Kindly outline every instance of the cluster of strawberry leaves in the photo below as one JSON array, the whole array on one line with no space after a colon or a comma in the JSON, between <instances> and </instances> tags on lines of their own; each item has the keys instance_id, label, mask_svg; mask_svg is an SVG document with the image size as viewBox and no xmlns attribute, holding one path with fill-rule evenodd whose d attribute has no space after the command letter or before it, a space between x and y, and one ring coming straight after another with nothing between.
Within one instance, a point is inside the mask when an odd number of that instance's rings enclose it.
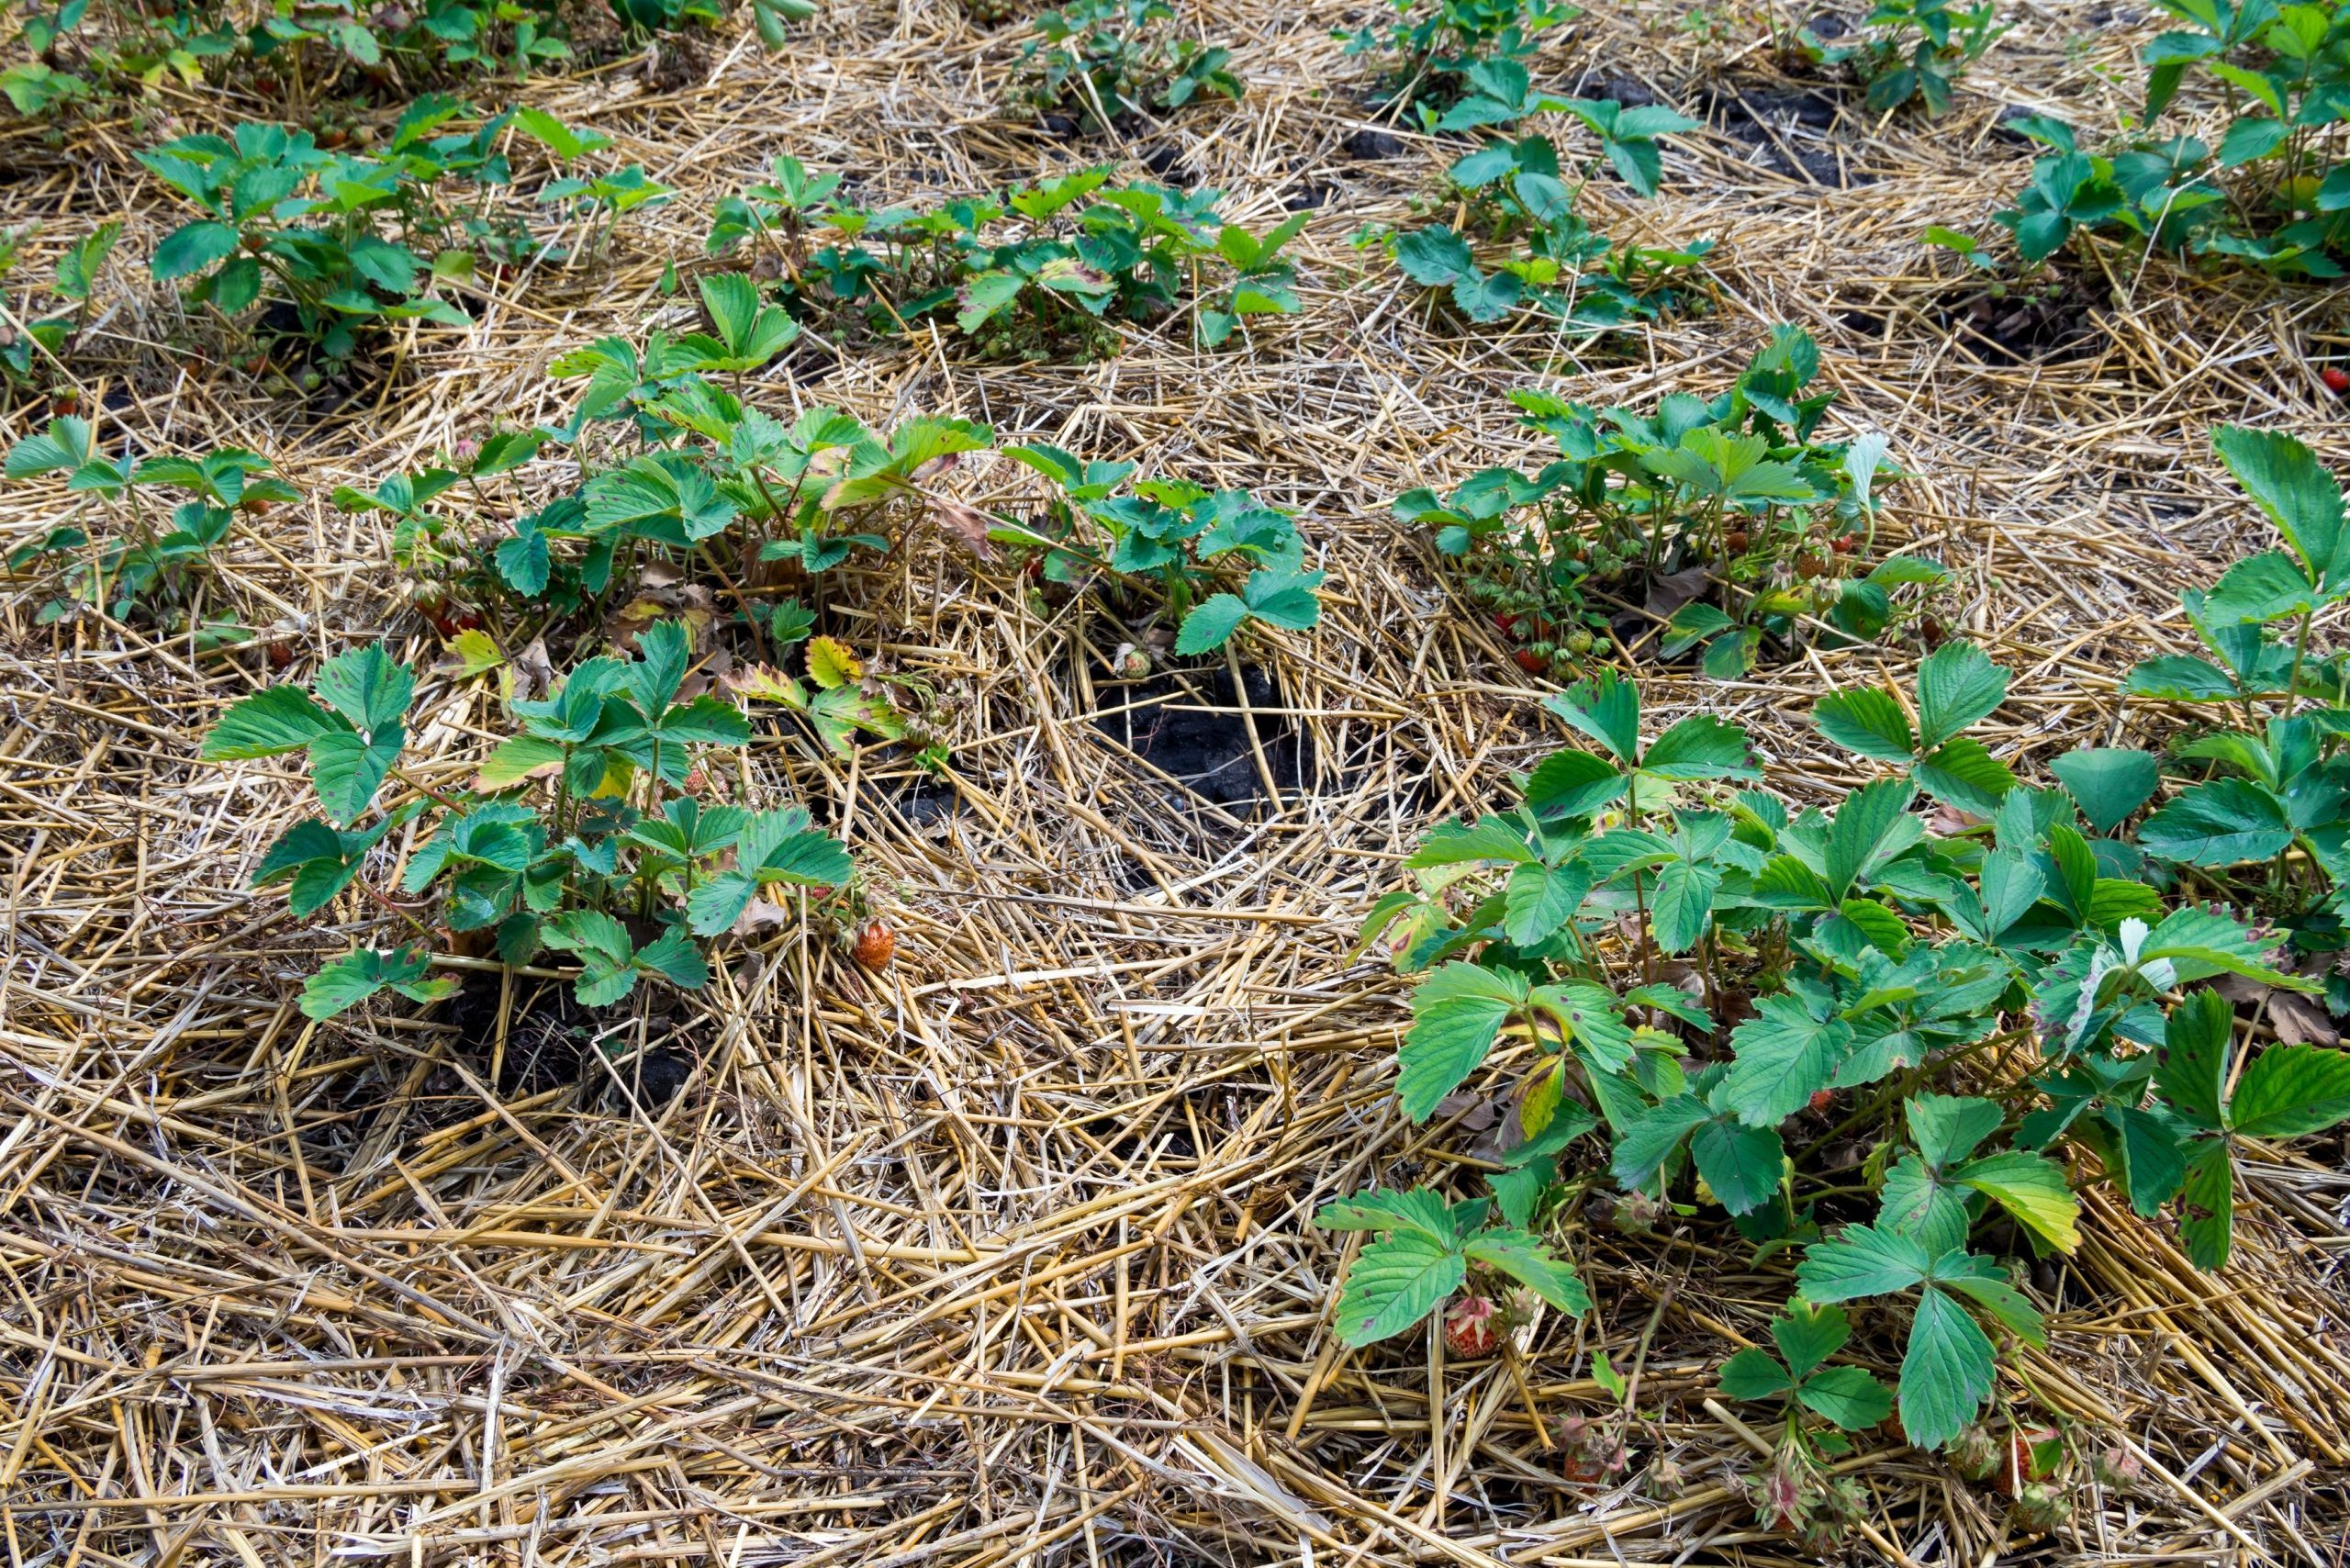
<instances>
[{"instance_id":1,"label":"cluster of strawberry leaves","mask_svg":"<svg viewBox=\"0 0 2350 1568\"><path fill-rule=\"evenodd\" d=\"M188 613L210 573L212 553L229 540L240 512L262 511L299 495L256 454L233 446L194 455L109 456L100 450L89 420L67 414L17 442L7 454L4 475L14 481L62 473L70 494L96 498L116 520L115 538L96 542L80 521L63 521L9 553L6 565L13 573L39 569L51 576L56 590L35 612L38 624L64 621L85 606L100 608L118 622L139 616L172 631L190 631L199 652L244 641L248 633L218 607L193 625ZM147 509L155 489L185 491L191 498L168 508L168 527L159 528Z\"/></svg>"},{"instance_id":2,"label":"cluster of strawberry leaves","mask_svg":"<svg viewBox=\"0 0 2350 1568\"><path fill-rule=\"evenodd\" d=\"M470 789L450 793L400 769L418 693L417 675L373 644L330 658L308 686L272 686L233 705L206 736L201 757L225 763L302 753L323 815L297 823L265 854L252 879L257 888L285 884L292 914L315 915L356 884L412 928L418 940L391 950L364 947L329 962L306 984L300 1005L309 1017L330 1018L386 988L419 1002L445 994L452 982L429 977L431 946L447 935L489 932L501 962L524 964L544 946L577 957L577 1000L594 1007L622 1001L643 976L699 991L710 973L700 943L731 932L764 890L779 885L822 890L846 885L855 868L845 847L796 806L761 812L707 802L683 790L701 753L747 745L752 730L739 709L711 693L680 697L692 665L686 627L666 621L641 633L634 659L600 656L582 662L549 697L509 704L520 730L492 751ZM423 815L432 827L396 879L405 905L364 879L387 835ZM393 778L407 786L406 799L378 811L377 796Z\"/></svg>"},{"instance_id":3,"label":"cluster of strawberry leaves","mask_svg":"<svg viewBox=\"0 0 2350 1568\"><path fill-rule=\"evenodd\" d=\"M2045 145L2013 207L1994 216L2012 235L2020 260L2037 267L2081 233L2125 237L2147 247L2196 257L2230 258L2282 277L2335 278L2350 252L2350 162L2330 129L2350 116L2350 10L2338 0L2160 0L2163 8L2188 26L2150 39L2142 55L2149 72L2141 128L2105 150L2084 146L2072 127L2041 115L2016 121L2013 129ZM2190 74L2209 74L2226 94L2231 118L2216 145L2190 134L2159 138L2153 130Z\"/></svg>"},{"instance_id":4,"label":"cluster of strawberry leaves","mask_svg":"<svg viewBox=\"0 0 2350 1568\"><path fill-rule=\"evenodd\" d=\"M0 92L20 116L39 118L114 94L154 95L168 80L197 90L241 67L274 91L284 80L317 97L393 80L396 66L410 80L505 73L518 77L573 58L565 8L548 0L421 0L415 6L363 6L352 1L262 7L258 17L243 23L216 5L148 6L130 0L63 0L31 6L22 27L28 59L0 71ZM715 0L611 0L610 12L630 35L666 32L718 21L722 9ZM812 0L749 0L755 28L770 50L786 47L785 23L814 16Z\"/></svg>"},{"instance_id":5,"label":"cluster of strawberry leaves","mask_svg":"<svg viewBox=\"0 0 2350 1568\"><path fill-rule=\"evenodd\" d=\"M1100 580L1156 605L1173 628L1178 655L1213 653L1252 626L1307 631L1318 622L1322 573L1306 569L1304 544L1292 516L1236 489L1212 491L1171 476L1134 481L1135 465L1088 461L1049 443L1005 447L1003 455L1041 476L1051 487L1035 521L980 513L940 492L934 481L994 443L990 427L948 417L914 417L881 431L834 409L807 409L788 425L744 400L722 383L765 365L796 339L799 330L780 307L764 304L747 275L727 273L699 282L708 331L600 340L557 359L553 373L586 383L572 416L562 427L494 433L453 464L393 476L369 491L345 486L333 498L346 510L390 513L396 559L433 593L453 596L472 614L561 617L604 607L642 560L662 559L690 571L722 543L735 556L789 565L813 587L859 554L886 555L925 522L943 520L958 543L984 556L1002 543L1034 555L1046 580L1079 587ZM811 698L789 677L755 671L760 690L825 722L843 716L887 736L890 718L849 679L826 678L845 655L831 653L809 673L826 695ZM551 442L570 443L580 461L576 487L538 506L490 496L484 484L516 473ZM796 620L772 627L786 646L808 639L815 620ZM589 438L605 430L620 438L610 446Z\"/></svg>"},{"instance_id":6,"label":"cluster of strawberry leaves","mask_svg":"<svg viewBox=\"0 0 2350 1568\"><path fill-rule=\"evenodd\" d=\"M721 254L755 235L777 241L787 307L807 319L830 321L850 312L876 332L901 331L921 318L946 314L984 358L1042 358L1070 350L1090 357L1116 350L1116 321L1149 322L1167 316L1191 297L1199 343L1221 347L1248 318L1298 313L1294 267L1281 253L1311 217L1297 213L1259 236L1216 212L1217 190L1183 191L1146 181L1115 183L1109 164L1082 169L1014 186L997 196L957 197L929 208L855 207L834 200L840 176L811 174L794 158L778 159L775 180L720 203L708 245ZM827 242L809 250L806 233L816 227L830 230Z\"/></svg>"},{"instance_id":7,"label":"cluster of strawberry leaves","mask_svg":"<svg viewBox=\"0 0 2350 1568\"><path fill-rule=\"evenodd\" d=\"M1880 637L1904 610L1894 596L1903 588L1934 586L1947 575L1936 562L1897 554L1853 575L1873 532L1887 442L1874 431L1842 443L1819 435L1834 392L1810 390L1821 363L1815 340L1796 327L1781 326L1728 391L1711 399L1674 392L1649 410L1591 408L1530 389L1513 394L1523 426L1552 436L1561 455L1532 473L1502 465L1478 471L1444 498L1422 487L1395 499L1395 516L1429 530L1439 555L1460 564L1476 599L1499 613L1567 625L1583 615L1590 597L1612 593L1634 602L1653 601L1651 588L1686 572L1703 579L1710 592L1681 593L1656 648L1667 659L1698 649L1705 674L1733 680L1752 670L1767 640L1789 644L1812 622L1855 641Z\"/></svg>"},{"instance_id":8,"label":"cluster of strawberry leaves","mask_svg":"<svg viewBox=\"0 0 2350 1568\"><path fill-rule=\"evenodd\" d=\"M1827 813L1763 790L1736 726L1695 713L1644 743L1635 691L1607 675L1547 704L1595 748L1561 749L1519 779L1519 808L1438 828L1408 863L1416 883L1376 905L1364 933L1417 980L1395 1092L1413 1122L1442 1114L1490 1061L1509 1070L1510 1134L1487 1176L1491 1198L1453 1202L1432 1193L1367 1193L1329 1206L1321 1223L1380 1234L1360 1250L1336 1311L1340 1337L1358 1345L1411 1327L1476 1271L1519 1282L1564 1311L1583 1294L1556 1246L1591 1174L1565 1176L1561 1157L1596 1135L1605 1176L1642 1201L1719 1207L1751 1243L1802 1250L1783 1363L1745 1351L1723 1372L1733 1397L1781 1396L1841 1428L1868 1426L1877 1397L1811 1342L1831 1306L1883 1299L1906 1308L1897 1410L1912 1442L1941 1447L1964 1433L1996 1387L1997 1336L2039 1343L2044 1326L2000 1257L1975 1249L1989 1216L2036 1254L2077 1247L2076 1184L2102 1178L2145 1215L2172 1204L2190 1259L2215 1270L2230 1256L2238 1140L2298 1137L2350 1120L2350 1053L2306 1043L2254 1044L2214 981L2317 995L2350 1013L2350 994L2304 969L2332 968L2350 868L2350 722L2336 659L2309 648L2311 617L2336 594L2350 551L2341 488L2303 444L2285 435L2224 430L2215 445L2288 547L2239 565L2188 604L2210 655L2155 659L2132 672L2127 690L2266 721L2195 730L2168 753L2088 747L2055 759L2053 788L2026 783L1969 731L2006 700L2009 677L1977 647L1952 642L1921 662L1912 691L1851 689L1819 701L1821 734L1884 771ZM1873 1220L1828 1229L1813 1195L1830 1183L1791 1163L1787 1122L1846 1095L1886 1126L1865 1170L1879 1203ZM1986 1096L1942 1091L1980 1043L2020 1026L2039 1036L2039 1070ZM1726 1007L1751 1014L1714 1043Z\"/></svg>"},{"instance_id":9,"label":"cluster of strawberry leaves","mask_svg":"<svg viewBox=\"0 0 2350 1568\"><path fill-rule=\"evenodd\" d=\"M565 162L610 149L610 136L574 129L543 110L525 106L450 129L474 117L470 106L447 95L427 95L411 103L376 152L324 148L312 132L269 123L240 123L226 136L208 132L183 137L139 155L142 163L196 211L158 243L150 263L155 282L183 282L185 298L234 320L263 300L290 306L300 332L330 364L351 360L370 330L413 319L464 326L470 319L447 294L472 281L482 263L521 262L532 247L519 226L485 218L480 195L512 183L513 173L501 143L510 124ZM545 182L539 198L617 213L666 194L632 165L617 171ZM469 197L442 194L442 186L460 181L475 188Z\"/></svg>"},{"instance_id":10,"label":"cluster of strawberry leaves","mask_svg":"<svg viewBox=\"0 0 2350 1568\"><path fill-rule=\"evenodd\" d=\"M1563 162L1558 145L1543 133L1494 140L1456 161L1446 172L1469 217L1459 226L1431 225L1390 239L1394 262L1416 285L1440 290L1469 321L1488 324L1524 310L1535 311L1580 334L1598 333L1688 307L1695 297L1669 280L1698 263L1710 249L1710 241L1678 249L1622 247L1592 228L1577 208L1583 187L1604 164L1639 197L1654 196L1662 174L1657 138L1695 129L1698 123L1665 107L1556 96L1533 87L1526 64L1512 58L1479 61L1466 71L1471 93L1441 116L1437 127L1447 131L1509 126L1537 113L1572 115L1597 142L1597 154L1578 169ZM1511 248L1487 263L1474 247L1480 239L1508 242Z\"/></svg>"}]
</instances>

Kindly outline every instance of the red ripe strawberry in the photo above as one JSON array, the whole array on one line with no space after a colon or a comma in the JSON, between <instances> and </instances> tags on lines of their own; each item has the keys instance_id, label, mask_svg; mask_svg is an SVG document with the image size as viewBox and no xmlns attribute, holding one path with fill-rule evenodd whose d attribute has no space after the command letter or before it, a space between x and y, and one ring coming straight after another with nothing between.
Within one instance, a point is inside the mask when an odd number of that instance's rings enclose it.
<instances>
[{"instance_id":1,"label":"red ripe strawberry","mask_svg":"<svg viewBox=\"0 0 2350 1568\"><path fill-rule=\"evenodd\" d=\"M291 664L293 657L293 650L291 644L282 640L268 644L266 652L270 666L274 668L284 669Z\"/></svg>"},{"instance_id":2,"label":"red ripe strawberry","mask_svg":"<svg viewBox=\"0 0 2350 1568\"><path fill-rule=\"evenodd\" d=\"M1854 548L1854 541L1849 537L1839 537L1831 542L1830 547L1834 554L1840 556L1849 555Z\"/></svg>"},{"instance_id":3,"label":"red ripe strawberry","mask_svg":"<svg viewBox=\"0 0 2350 1568\"><path fill-rule=\"evenodd\" d=\"M456 632L478 630L482 624L482 620L478 613L472 611L464 611L451 618L451 622Z\"/></svg>"},{"instance_id":4,"label":"red ripe strawberry","mask_svg":"<svg viewBox=\"0 0 2350 1568\"><path fill-rule=\"evenodd\" d=\"M896 939L890 930L879 921L871 921L858 930L852 946L852 955L857 963L869 969L878 970L887 968L893 958L896 947Z\"/></svg>"},{"instance_id":5,"label":"red ripe strawberry","mask_svg":"<svg viewBox=\"0 0 2350 1568\"><path fill-rule=\"evenodd\" d=\"M80 404L79 393L72 390L64 390L54 394L51 400L51 412L58 417L67 417L74 415L78 410Z\"/></svg>"},{"instance_id":6,"label":"red ripe strawberry","mask_svg":"<svg viewBox=\"0 0 2350 1568\"><path fill-rule=\"evenodd\" d=\"M1491 618L1497 630L1506 636L1514 634L1522 618L1518 614L1496 612Z\"/></svg>"},{"instance_id":7,"label":"red ripe strawberry","mask_svg":"<svg viewBox=\"0 0 2350 1568\"><path fill-rule=\"evenodd\" d=\"M1487 1296L1472 1294L1456 1301L1445 1313L1443 1330L1448 1353L1459 1360L1476 1360L1491 1356L1498 1347L1500 1336L1495 1305Z\"/></svg>"},{"instance_id":8,"label":"red ripe strawberry","mask_svg":"<svg viewBox=\"0 0 2350 1568\"><path fill-rule=\"evenodd\" d=\"M1548 660L1528 647L1520 647L1514 652L1514 659L1520 668L1528 674L1540 674L1547 668Z\"/></svg>"},{"instance_id":9,"label":"red ripe strawberry","mask_svg":"<svg viewBox=\"0 0 2350 1568\"><path fill-rule=\"evenodd\" d=\"M2321 369L2320 374L2322 382L2329 391L2338 397L2350 393L2350 371L2337 365L2329 365Z\"/></svg>"},{"instance_id":10,"label":"red ripe strawberry","mask_svg":"<svg viewBox=\"0 0 2350 1568\"><path fill-rule=\"evenodd\" d=\"M1822 1089L1815 1092L1809 1098L1808 1108L1814 1112L1823 1112L1833 1105L1835 1097L1833 1090Z\"/></svg>"},{"instance_id":11,"label":"red ripe strawberry","mask_svg":"<svg viewBox=\"0 0 2350 1568\"><path fill-rule=\"evenodd\" d=\"M453 620L443 612L429 610L424 613L426 619L443 638L453 638L456 633L458 629Z\"/></svg>"}]
</instances>

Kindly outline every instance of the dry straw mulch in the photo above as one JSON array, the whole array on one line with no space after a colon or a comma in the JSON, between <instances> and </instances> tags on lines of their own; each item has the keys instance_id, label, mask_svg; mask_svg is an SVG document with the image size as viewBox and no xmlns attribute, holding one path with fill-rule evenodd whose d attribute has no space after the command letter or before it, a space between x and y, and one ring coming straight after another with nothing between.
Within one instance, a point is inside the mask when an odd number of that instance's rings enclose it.
<instances>
[{"instance_id":1,"label":"dry straw mulch","mask_svg":"<svg viewBox=\"0 0 2350 1568\"><path fill-rule=\"evenodd\" d=\"M1701 1230L1571 1236L1599 1311L1542 1325L1522 1359L1447 1369L1422 1336L1342 1354L1326 1323L1347 1249L1308 1224L1317 1204L1367 1183L1437 1173L1468 1132L1405 1126L1387 1095L1402 988L1348 951L1357 921L1429 823L1487 803L1557 736L1520 676L1384 512L1398 489L1535 454L1502 394L1531 381L1605 402L1721 387L1775 321L1817 333L1845 424L1891 435L1897 533L1957 569L1952 620L2016 672L1997 746L2025 769L2067 745L2159 732L2112 695L2128 661L2181 643L2175 592L2212 575L2254 532L2205 442L2221 419L2289 425L2343 463L2350 440L2306 360L2341 348L2343 295L2118 264L2085 286L2080 342L2011 363L1947 319L1969 286L1917 241L1930 221L1979 230L2030 157L1995 121L2012 104L2107 128L2131 106L2146 20L2129 8L2009 0L2017 21L1944 121L1803 123L1751 14L1600 6L1546 46L1544 73L1571 91L1652 94L1713 122L1673 144L1662 200L1596 203L1619 234L1716 239L1717 306L1579 366L1540 331L1461 331L1348 241L1360 224L1405 219L1449 151L1407 134L1391 158L1353 157L1364 74L1327 37L1348 7L1203 14L1250 83L1244 105L1199 108L1107 155L1164 148L1256 228L1310 200L1304 315L1259 326L1245 353L1199 353L1179 322L1087 367L975 365L946 338L795 362L754 388L770 408L832 402L874 419L944 410L1294 506L1332 580L1324 628L1264 649L1272 684L1242 685L1264 739L1208 780L1170 777L1150 738L1234 696L1115 681L1116 625L1029 611L1017 588L931 541L856 589L856 640L934 687L951 715L952 780L922 785L904 761L835 765L772 732L741 775L754 799L815 801L850 837L901 957L874 977L825 940L774 935L691 1003L652 994L580 1068L508 1028L541 981L489 978L486 1009L308 1024L291 1000L309 966L384 924L366 903L306 926L244 888L254 859L302 804L288 769L193 763L203 725L270 673L90 620L56 632L7 607L0 834L8 911L0 1057L0 1493L9 1560L22 1562L1578 1563L1793 1561L1737 1492L1751 1435L1707 1399L1713 1370L1785 1297L1787 1271ZM26 266L102 214L129 219L95 342L115 419L151 446L252 445L317 498L239 536L218 594L314 657L378 636L422 664L440 651L399 607L381 527L329 507L330 488L410 468L494 420L559 417L572 391L543 375L559 350L688 313L657 290L664 263L698 264L708 207L784 151L855 174L866 200L979 189L1094 155L1006 121L991 107L1020 34L976 30L949 0L844 0L772 59L732 34L678 74L621 65L527 90L682 192L624 222L610 264L541 272L476 304L476 329L417 336L386 382L304 409L170 340L189 330L139 267L170 218L118 119L53 149L10 130L6 217L45 220ZM2053 1338L2004 1373L2003 1394L2143 1455L2149 1478L2129 1495L2079 1487L2071 1521L2033 1536L1930 1456L1883 1447L1850 1462L1879 1506L1856 1555L1918 1563L2340 1561L2350 1391L2335 1269L2349 1185L2333 1143L2259 1168L2234 1269L2197 1276L2166 1230L2093 1198L2080 1256L2037 1277ZM1901 673L1909 650L1809 656L1728 688L1651 675L1643 689L1660 721L1702 707L1746 723L1783 787L1826 797L1851 782L1803 720L1830 683ZM1641 1370L1627 1480L1571 1480L1553 1424L1606 1412L1590 1354ZM487 692L438 678L422 750L454 778L499 719ZM55 516L59 492L15 486L0 517L12 544ZM265 110L175 92L179 129ZM975 498L1011 483L974 465Z\"/></svg>"}]
</instances>

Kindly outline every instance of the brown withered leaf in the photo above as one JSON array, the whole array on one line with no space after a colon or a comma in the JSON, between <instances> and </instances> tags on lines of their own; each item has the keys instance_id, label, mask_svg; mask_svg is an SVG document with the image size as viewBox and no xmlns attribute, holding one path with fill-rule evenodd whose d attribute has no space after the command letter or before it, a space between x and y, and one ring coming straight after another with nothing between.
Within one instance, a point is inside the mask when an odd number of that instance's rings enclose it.
<instances>
[{"instance_id":1,"label":"brown withered leaf","mask_svg":"<svg viewBox=\"0 0 2350 1568\"><path fill-rule=\"evenodd\" d=\"M2322 1006L2298 992L2277 991L2272 998L2268 1014L2281 1041L2287 1044L2316 1044L2331 1047L2340 1044L2341 1033Z\"/></svg>"},{"instance_id":2,"label":"brown withered leaf","mask_svg":"<svg viewBox=\"0 0 2350 1568\"><path fill-rule=\"evenodd\" d=\"M766 897L754 897L731 928L732 935L744 937L754 936L764 931L790 924L792 917L790 913Z\"/></svg>"},{"instance_id":3,"label":"brown withered leaf","mask_svg":"<svg viewBox=\"0 0 2350 1568\"><path fill-rule=\"evenodd\" d=\"M543 637L534 640L509 662L514 685L511 695L514 700L532 700L543 697L551 689L554 679L551 659Z\"/></svg>"},{"instance_id":4,"label":"brown withered leaf","mask_svg":"<svg viewBox=\"0 0 2350 1568\"><path fill-rule=\"evenodd\" d=\"M988 532L995 521L988 514L962 502L943 497L927 497L928 514L932 521L967 547L981 562L992 562L997 556Z\"/></svg>"},{"instance_id":5,"label":"brown withered leaf","mask_svg":"<svg viewBox=\"0 0 2350 1568\"><path fill-rule=\"evenodd\" d=\"M1703 591L1707 582L1707 570L1700 565L1652 579L1644 606L1649 613L1668 618Z\"/></svg>"},{"instance_id":6,"label":"brown withered leaf","mask_svg":"<svg viewBox=\"0 0 2350 1568\"><path fill-rule=\"evenodd\" d=\"M1498 1114L1494 1100L1487 1095L1468 1092L1457 1092L1439 1100L1435 1109L1438 1117L1460 1116L1462 1126L1472 1131L1482 1131L1494 1126Z\"/></svg>"}]
</instances>

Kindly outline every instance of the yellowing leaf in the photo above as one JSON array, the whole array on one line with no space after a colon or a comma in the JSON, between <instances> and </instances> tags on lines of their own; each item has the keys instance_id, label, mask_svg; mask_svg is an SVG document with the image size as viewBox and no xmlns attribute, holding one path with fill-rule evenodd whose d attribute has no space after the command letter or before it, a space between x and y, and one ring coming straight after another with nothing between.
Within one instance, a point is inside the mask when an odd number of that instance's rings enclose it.
<instances>
[{"instance_id":1,"label":"yellowing leaf","mask_svg":"<svg viewBox=\"0 0 2350 1568\"><path fill-rule=\"evenodd\" d=\"M758 664L741 667L723 678L722 683L728 690L755 699L776 702L796 709L807 707L807 693L799 681L769 665Z\"/></svg>"},{"instance_id":2,"label":"yellowing leaf","mask_svg":"<svg viewBox=\"0 0 2350 1568\"><path fill-rule=\"evenodd\" d=\"M809 678L819 687L830 690L858 681L864 675L862 665L849 648L835 639L819 635L809 642L806 656Z\"/></svg>"},{"instance_id":3,"label":"yellowing leaf","mask_svg":"<svg viewBox=\"0 0 2350 1568\"><path fill-rule=\"evenodd\" d=\"M619 799L626 797L634 771L634 766L616 752L610 754L606 774L591 794L596 797Z\"/></svg>"},{"instance_id":4,"label":"yellowing leaf","mask_svg":"<svg viewBox=\"0 0 2350 1568\"><path fill-rule=\"evenodd\" d=\"M1528 1138L1538 1137L1550 1126L1556 1114L1562 1098L1562 1064L1553 1064L1529 1085L1522 1101L1519 1113L1521 1126Z\"/></svg>"},{"instance_id":5,"label":"yellowing leaf","mask_svg":"<svg viewBox=\"0 0 2350 1568\"><path fill-rule=\"evenodd\" d=\"M555 742L527 736L518 736L502 743L482 765L476 787L486 793L506 790L535 778L551 778L562 770L565 756L563 747Z\"/></svg>"},{"instance_id":6,"label":"yellowing leaf","mask_svg":"<svg viewBox=\"0 0 2350 1568\"><path fill-rule=\"evenodd\" d=\"M459 633L448 647L453 656L440 666L442 671L454 674L460 678L470 678L490 670L502 667L507 661L492 638L484 631L473 629Z\"/></svg>"}]
</instances>

